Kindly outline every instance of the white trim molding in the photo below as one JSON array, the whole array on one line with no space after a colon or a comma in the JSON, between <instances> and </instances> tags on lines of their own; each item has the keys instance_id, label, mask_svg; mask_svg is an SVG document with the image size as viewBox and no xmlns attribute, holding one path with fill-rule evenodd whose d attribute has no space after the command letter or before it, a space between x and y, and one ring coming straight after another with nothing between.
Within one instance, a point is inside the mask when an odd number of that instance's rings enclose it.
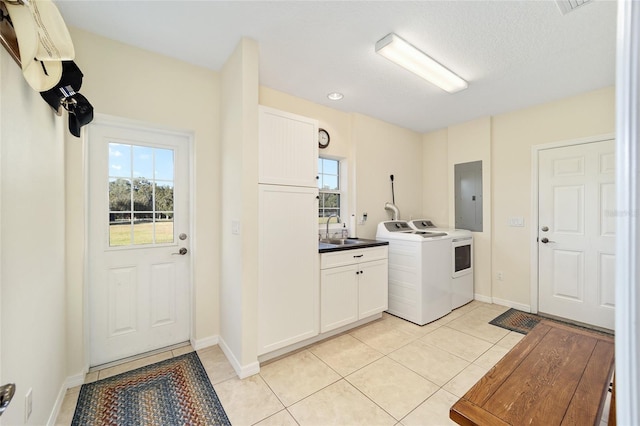
<instances>
[{"instance_id":1,"label":"white trim molding","mask_svg":"<svg viewBox=\"0 0 640 426\"><path fill-rule=\"evenodd\" d=\"M202 349L219 344L219 340L220 340L218 335L213 335L215 336L212 336L200 339L191 339L190 342L194 350L198 350Z\"/></svg>"},{"instance_id":2,"label":"white trim molding","mask_svg":"<svg viewBox=\"0 0 640 426\"><path fill-rule=\"evenodd\" d=\"M526 305L521 303L511 301L497 298L493 297L495 298L492 298L492 303L495 304L519 310L520 311L527 312L531 312L531 308L530 305Z\"/></svg>"},{"instance_id":3,"label":"white trim molding","mask_svg":"<svg viewBox=\"0 0 640 426\"><path fill-rule=\"evenodd\" d=\"M234 369L237 375L241 379L243 379L256 374L260 373L260 364L256 359L256 361L246 365L242 365L233 353L226 343L223 338L219 338L219 345L223 352Z\"/></svg>"},{"instance_id":4,"label":"white trim molding","mask_svg":"<svg viewBox=\"0 0 640 426\"><path fill-rule=\"evenodd\" d=\"M615 319L616 407L617 423L623 425L640 425L640 368L638 362L640 355L640 293L638 286L640 279L640 152L638 145L640 141L639 112L640 92L640 1L618 0L618 23L616 77L616 197L617 201L616 258L616 306Z\"/></svg>"}]
</instances>

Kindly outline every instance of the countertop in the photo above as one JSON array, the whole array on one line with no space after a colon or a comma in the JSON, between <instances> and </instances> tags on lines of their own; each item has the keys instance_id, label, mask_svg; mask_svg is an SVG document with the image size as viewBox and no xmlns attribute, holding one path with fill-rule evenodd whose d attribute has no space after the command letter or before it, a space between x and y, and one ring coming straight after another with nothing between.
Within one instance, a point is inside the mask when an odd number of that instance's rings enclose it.
<instances>
[{"instance_id":1,"label":"countertop","mask_svg":"<svg viewBox=\"0 0 640 426\"><path fill-rule=\"evenodd\" d=\"M358 249L371 247L388 245L389 243L386 241L373 240L369 239L355 238L348 238L347 240L351 242L347 244L335 244L319 242L318 247L319 253L323 253L339 251L348 250Z\"/></svg>"}]
</instances>

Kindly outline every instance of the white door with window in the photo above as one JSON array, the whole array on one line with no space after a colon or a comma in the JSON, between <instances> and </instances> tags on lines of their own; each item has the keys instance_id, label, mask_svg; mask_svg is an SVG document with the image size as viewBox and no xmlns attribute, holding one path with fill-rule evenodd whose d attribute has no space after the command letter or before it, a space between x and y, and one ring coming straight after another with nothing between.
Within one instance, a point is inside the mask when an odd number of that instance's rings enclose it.
<instances>
[{"instance_id":1,"label":"white door with window","mask_svg":"<svg viewBox=\"0 0 640 426\"><path fill-rule=\"evenodd\" d=\"M614 330L615 287L615 145L613 140L608 140L539 151L539 225L538 234L539 266L539 312Z\"/></svg>"},{"instance_id":2,"label":"white door with window","mask_svg":"<svg viewBox=\"0 0 640 426\"><path fill-rule=\"evenodd\" d=\"M88 273L91 346L90 364L94 366L187 341L190 336L190 302L191 279L189 206L190 190L189 156L191 139L189 135L97 119L88 129L89 220L88 229L89 266Z\"/></svg>"}]
</instances>

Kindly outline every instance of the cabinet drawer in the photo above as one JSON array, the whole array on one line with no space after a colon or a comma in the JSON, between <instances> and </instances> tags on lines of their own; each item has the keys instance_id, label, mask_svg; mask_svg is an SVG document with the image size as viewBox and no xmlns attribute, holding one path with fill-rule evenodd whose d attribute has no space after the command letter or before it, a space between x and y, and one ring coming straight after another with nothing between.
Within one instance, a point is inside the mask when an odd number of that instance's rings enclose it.
<instances>
[{"instance_id":1,"label":"cabinet drawer","mask_svg":"<svg viewBox=\"0 0 640 426\"><path fill-rule=\"evenodd\" d=\"M356 263L385 259L388 259L388 246L382 246L378 247L375 247L359 249L355 249L326 253L321 254L321 269L325 269L330 268L348 265Z\"/></svg>"}]
</instances>

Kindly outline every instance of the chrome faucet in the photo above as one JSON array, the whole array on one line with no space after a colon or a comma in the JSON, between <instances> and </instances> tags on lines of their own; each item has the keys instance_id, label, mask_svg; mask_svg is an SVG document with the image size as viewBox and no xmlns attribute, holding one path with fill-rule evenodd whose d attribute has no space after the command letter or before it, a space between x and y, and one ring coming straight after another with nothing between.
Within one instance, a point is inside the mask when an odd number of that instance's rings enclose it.
<instances>
[{"instance_id":1,"label":"chrome faucet","mask_svg":"<svg viewBox=\"0 0 640 426\"><path fill-rule=\"evenodd\" d=\"M330 220L332 217L336 217L337 219L337 223L340 223L340 218L338 214L336 213L332 213L328 218L326 224L326 238L329 239L329 224Z\"/></svg>"}]
</instances>

